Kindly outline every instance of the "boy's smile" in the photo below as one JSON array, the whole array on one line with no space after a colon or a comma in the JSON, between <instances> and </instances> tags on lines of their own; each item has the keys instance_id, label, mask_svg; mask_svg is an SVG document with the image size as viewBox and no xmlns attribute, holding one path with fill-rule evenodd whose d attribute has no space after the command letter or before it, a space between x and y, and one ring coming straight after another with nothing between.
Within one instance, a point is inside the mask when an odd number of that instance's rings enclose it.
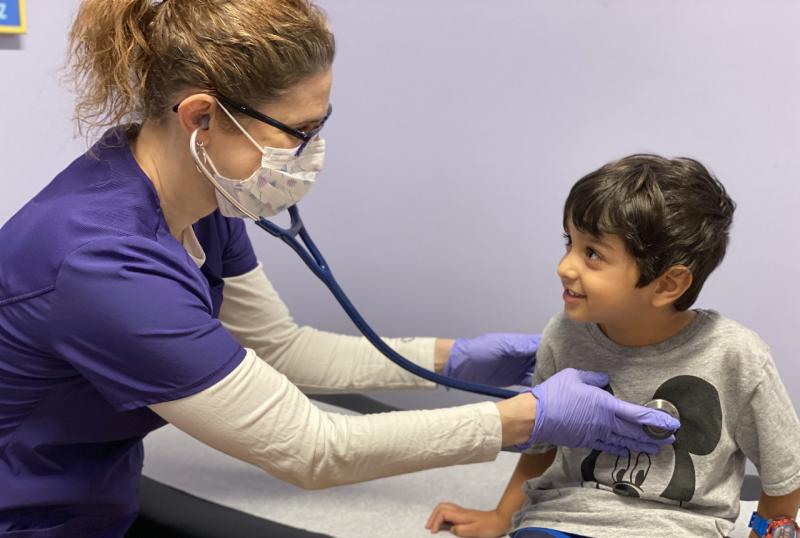
<instances>
[{"instance_id":1,"label":"boy's smile","mask_svg":"<svg viewBox=\"0 0 800 538\"><path fill-rule=\"evenodd\" d=\"M577 230L570 220L565 236L567 240L566 251L558 266L558 274L564 287L563 296L566 312L570 318L576 321L605 323L621 321L633 315L646 304L644 288L636 288L640 273L635 260L627 251L621 238L612 234L604 234L598 237Z\"/></svg>"},{"instance_id":2,"label":"boy's smile","mask_svg":"<svg viewBox=\"0 0 800 538\"><path fill-rule=\"evenodd\" d=\"M564 292L563 297L566 303L578 304L581 299L585 299L586 297L585 295L579 294L568 288Z\"/></svg>"}]
</instances>

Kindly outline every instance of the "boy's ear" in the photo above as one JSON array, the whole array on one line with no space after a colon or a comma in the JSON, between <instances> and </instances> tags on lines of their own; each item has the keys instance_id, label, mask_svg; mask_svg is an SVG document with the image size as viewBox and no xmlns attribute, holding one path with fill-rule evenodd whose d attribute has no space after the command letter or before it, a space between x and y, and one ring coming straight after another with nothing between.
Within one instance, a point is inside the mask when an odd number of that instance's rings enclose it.
<instances>
[{"instance_id":1,"label":"boy's ear","mask_svg":"<svg viewBox=\"0 0 800 538\"><path fill-rule=\"evenodd\" d=\"M692 284L693 279L691 271L688 267L681 265L669 267L662 275L656 279L655 285L652 297L652 304L656 307L662 307L672 304L680 298Z\"/></svg>"}]
</instances>

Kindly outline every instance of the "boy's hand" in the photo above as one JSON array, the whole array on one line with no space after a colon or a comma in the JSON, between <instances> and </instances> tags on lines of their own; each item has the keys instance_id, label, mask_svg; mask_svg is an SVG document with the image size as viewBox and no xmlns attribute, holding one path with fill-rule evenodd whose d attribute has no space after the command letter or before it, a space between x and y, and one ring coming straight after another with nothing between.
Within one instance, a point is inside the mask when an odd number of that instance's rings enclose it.
<instances>
[{"instance_id":1,"label":"boy's hand","mask_svg":"<svg viewBox=\"0 0 800 538\"><path fill-rule=\"evenodd\" d=\"M483 511L467 509L450 502L444 502L438 504L434 509L427 522L425 527L433 533L437 533L445 524L451 524L450 531L454 536L476 538L494 538L502 536L507 533L511 526L510 518L499 514L496 510Z\"/></svg>"}]
</instances>

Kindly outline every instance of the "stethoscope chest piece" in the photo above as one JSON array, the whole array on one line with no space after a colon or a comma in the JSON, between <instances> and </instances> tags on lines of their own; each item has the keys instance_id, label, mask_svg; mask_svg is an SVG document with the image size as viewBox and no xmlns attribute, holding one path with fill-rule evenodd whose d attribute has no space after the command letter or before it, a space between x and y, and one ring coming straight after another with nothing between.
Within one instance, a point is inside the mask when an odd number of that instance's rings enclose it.
<instances>
[{"instance_id":1,"label":"stethoscope chest piece","mask_svg":"<svg viewBox=\"0 0 800 538\"><path fill-rule=\"evenodd\" d=\"M676 407L669 401L662 399L654 399L643 405L648 408L665 412L677 420L680 420L680 416ZM653 439L664 439L675 433L672 431L663 429L647 425L643 427L644 431Z\"/></svg>"}]
</instances>

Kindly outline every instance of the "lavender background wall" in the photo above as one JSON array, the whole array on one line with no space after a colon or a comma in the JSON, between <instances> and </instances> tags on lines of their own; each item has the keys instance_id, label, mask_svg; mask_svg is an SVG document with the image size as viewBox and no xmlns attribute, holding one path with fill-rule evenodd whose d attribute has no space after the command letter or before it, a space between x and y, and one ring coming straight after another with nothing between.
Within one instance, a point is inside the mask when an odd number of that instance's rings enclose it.
<instances>
[{"instance_id":1,"label":"lavender background wall","mask_svg":"<svg viewBox=\"0 0 800 538\"><path fill-rule=\"evenodd\" d=\"M698 306L714 308L756 330L770 344L796 408L800 405L800 345L795 335L800 325L800 293L795 279L800 262L796 224L800 187L800 43L797 39L800 4L794 1L587 0L583 1L446 1L322 0L338 39L332 119L326 130L330 150L325 172L302 206L307 225L350 296L379 331L388 335L475 335L487 331L538 331L562 305L555 267L561 253L560 210L568 189L579 176L613 158L639 151L698 157L719 176L739 205L729 255L703 291ZM5 221L86 146L84 140L73 138L72 95L58 81L58 68L63 62L67 28L78 1L28 1L29 33L21 38L0 36L0 64L4 77L0 92L0 223ZM355 332L332 298L285 246L251 228L254 245L271 278L299 321L332 331ZM478 399L455 391L381 394L383 400L407 406L430 407Z\"/></svg>"}]
</instances>

